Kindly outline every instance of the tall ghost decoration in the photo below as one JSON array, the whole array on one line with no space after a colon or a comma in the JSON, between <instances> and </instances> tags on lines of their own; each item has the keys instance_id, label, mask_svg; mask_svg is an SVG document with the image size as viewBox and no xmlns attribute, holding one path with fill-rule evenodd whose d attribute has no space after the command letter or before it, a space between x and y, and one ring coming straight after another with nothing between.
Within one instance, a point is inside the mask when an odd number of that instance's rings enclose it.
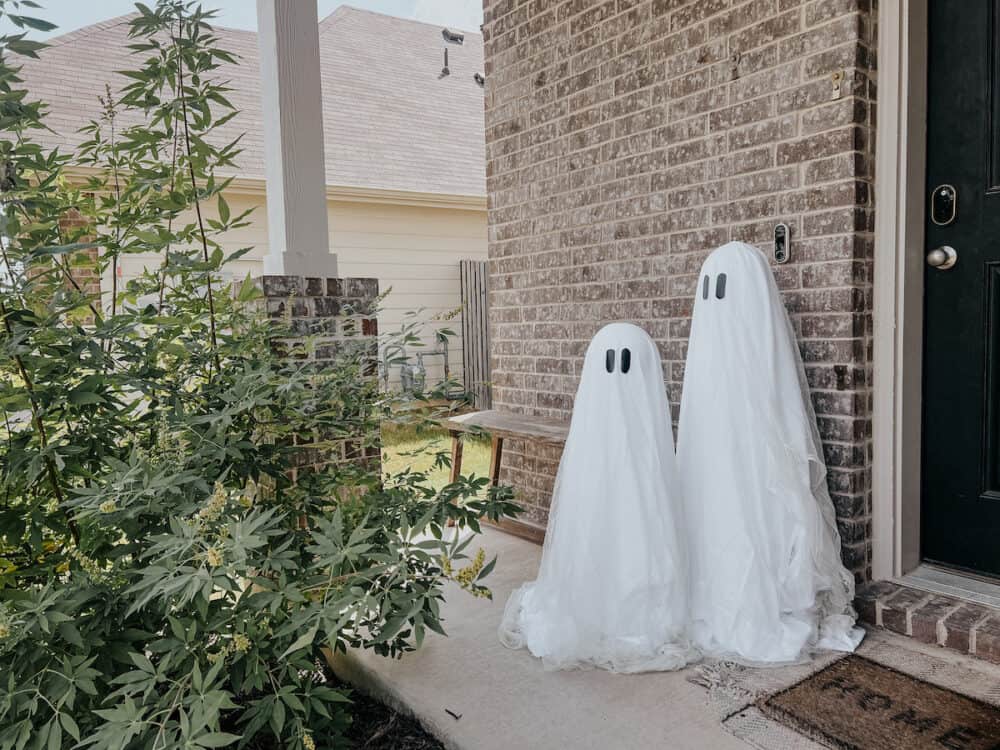
<instances>
[{"instance_id":1,"label":"tall ghost decoration","mask_svg":"<svg viewBox=\"0 0 1000 750\"><path fill-rule=\"evenodd\" d=\"M734 241L715 250L701 267L690 335L678 433L678 454L690 553L691 625L694 642L708 654L753 663L784 663L802 660L817 649L854 651L864 632L854 626L853 579L842 565L834 511L827 488L825 461L794 332L766 260L759 249Z\"/></svg>"},{"instance_id":2,"label":"tall ghost decoration","mask_svg":"<svg viewBox=\"0 0 1000 750\"><path fill-rule=\"evenodd\" d=\"M653 341L642 329L627 323L613 323L599 330L587 349L567 440L556 478L549 523L538 577L511 594L498 632L503 643L512 648L526 647L550 669L597 667L621 673L682 668L698 656L687 641L686 555L683 546L672 431L659 354Z\"/></svg>"}]
</instances>

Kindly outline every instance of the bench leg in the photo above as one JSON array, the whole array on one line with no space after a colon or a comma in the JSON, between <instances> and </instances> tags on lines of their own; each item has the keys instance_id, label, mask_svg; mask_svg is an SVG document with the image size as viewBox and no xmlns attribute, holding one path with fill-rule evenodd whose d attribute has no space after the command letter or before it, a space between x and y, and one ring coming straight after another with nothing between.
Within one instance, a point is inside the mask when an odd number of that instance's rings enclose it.
<instances>
[{"instance_id":1,"label":"bench leg","mask_svg":"<svg viewBox=\"0 0 1000 750\"><path fill-rule=\"evenodd\" d=\"M452 483L457 482L461 474L463 455L463 433L459 431L451 431L452 440L450 482ZM454 519L449 519L447 526L454 527L455 523Z\"/></svg>"},{"instance_id":2,"label":"bench leg","mask_svg":"<svg viewBox=\"0 0 1000 750\"><path fill-rule=\"evenodd\" d=\"M463 433L459 431L451 431L452 442L451 453L451 463L450 482L456 482L460 476L461 472L463 457Z\"/></svg>"},{"instance_id":3,"label":"bench leg","mask_svg":"<svg viewBox=\"0 0 1000 750\"><path fill-rule=\"evenodd\" d=\"M503 437L492 436L492 440L489 476L491 486L498 486L503 447Z\"/></svg>"}]
</instances>

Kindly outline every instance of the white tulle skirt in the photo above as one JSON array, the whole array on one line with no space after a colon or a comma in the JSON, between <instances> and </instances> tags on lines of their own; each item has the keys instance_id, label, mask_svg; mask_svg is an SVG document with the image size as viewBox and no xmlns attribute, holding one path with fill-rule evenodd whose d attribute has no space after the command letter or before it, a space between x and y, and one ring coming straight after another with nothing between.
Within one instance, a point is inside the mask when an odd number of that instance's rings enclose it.
<instances>
[{"instance_id":1,"label":"white tulle skirt","mask_svg":"<svg viewBox=\"0 0 1000 750\"><path fill-rule=\"evenodd\" d=\"M546 601L545 589L532 582L517 589L508 600L499 632L502 644L512 649L527 648L549 670L596 668L618 673L678 670L699 659L699 654L685 637L668 625L673 604L667 596L656 604L637 592L634 604L628 610L639 615L630 623L608 628L589 628L567 611L560 611L558 599Z\"/></svg>"},{"instance_id":2,"label":"white tulle skirt","mask_svg":"<svg viewBox=\"0 0 1000 750\"><path fill-rule=\"evenodd\" d=\"M538 577L512 593L499 628L500 641L512 648L526 648L549 669L599 668L617 672L634 672L678 669L699 658L688 637L687 554L682 534L681 510L669 413L658 350L642 329L626 324L612 324L598 333L588 350L569 433L556 480L552 507ZM626 356L629 366L626 373L620 362Z\"/></svg>"},{"instance_id":3,"label":"white tulle skirt","mask_svg":"<svg viewBox=\"0 0 1000 750\"><path fill-rule=\"evenodd\" d=\"M784 664L807 660L815 650L854 651L865 632L854 625L854 579L841 562L841 545L829 491L822 446L795 335L766 259L758 250L742 243L731 243L711 253L701 270L689 341L678 433L678 456L690 566L690 613L692 637L706 655L753 664Z\"/></svg>"}]
</instances>

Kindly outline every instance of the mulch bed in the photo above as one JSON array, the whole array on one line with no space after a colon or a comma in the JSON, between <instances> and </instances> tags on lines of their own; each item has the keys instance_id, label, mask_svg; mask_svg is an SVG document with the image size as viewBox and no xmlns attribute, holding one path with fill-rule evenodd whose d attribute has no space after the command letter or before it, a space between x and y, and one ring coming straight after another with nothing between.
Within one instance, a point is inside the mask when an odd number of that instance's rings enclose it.
<instances>
[{"instance_id":1,"label":"mulch bed","mask_svg":"<svg viewBox=\"0 0 1000 750\"><path fill-rule=\"evenodd\" d=\"M354 690L351 694L352 703L350 709L354 721L346 734L356 748L367 750L443 750L443 745L431 735L425 731L418 721L412 717L398 712L375 699Z\"/></svg>"},{"instance_id":2,"label":"mulch bed","mask_svg":"<svg viewBox=\"0 0 1000 750\"><path fill-rule=\"evenodd\" d=\"M402 713L342 682L329 669L324 669L325 681L330 686L349 695L351 704L342 704L353 720L345 735L350 747L359 750L444 750L444 746L421 726L419 722L410 715ZM248 750L279 750L272 742L257 739L248 745ZM239 734L238 726L224 726L223 730Z\"/></svg>"}]
</instances>

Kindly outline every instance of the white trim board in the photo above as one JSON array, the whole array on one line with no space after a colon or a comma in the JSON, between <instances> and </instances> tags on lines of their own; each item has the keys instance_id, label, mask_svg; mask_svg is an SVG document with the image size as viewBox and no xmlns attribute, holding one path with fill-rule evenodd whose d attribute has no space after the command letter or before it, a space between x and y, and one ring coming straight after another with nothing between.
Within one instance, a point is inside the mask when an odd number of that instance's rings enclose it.
<instances>
[{"instance_id":1,"label":"white trim board","mask_svg":"<svg viewBox=\"0 0 1000 750\"><path fill-rule=\"evenodd\" d=\"M920 448L923 320L924 201L926 116L927 0L882 0L879 16L878 126L876 131L874 288L873 421L873 577L877 580L895 578L915 569L920 562Z\"/></svg>"}]
</instances>

